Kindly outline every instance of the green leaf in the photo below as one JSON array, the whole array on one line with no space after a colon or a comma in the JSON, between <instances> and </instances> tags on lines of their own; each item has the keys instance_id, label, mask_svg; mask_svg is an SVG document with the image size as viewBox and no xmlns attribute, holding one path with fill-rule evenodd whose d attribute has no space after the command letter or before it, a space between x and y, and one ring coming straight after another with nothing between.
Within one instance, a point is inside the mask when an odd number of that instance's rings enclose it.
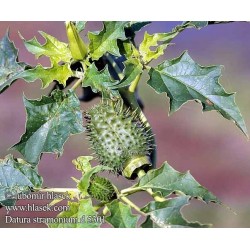
<instances>
[{"instance_id":1,"label":"green leaf","mask_svg":"<svg viewBox=\"0 0 250 250\"><path fill-rule=\"evenodd\" d=\"M196 28L199 29L206 27L208 25L208 21L186 21L188 22L184 22L183 25L184 26L191 26Z\"/></svg>"},{"instance_id":2,"label":"green leaf","mask_svg":"<svg viewBox=\"0 0 250 250\"><path fill-rule=\"evenodd\" d=\"M189 204L189 198L191 197L185 196L180 196L182 197L178 197L166 200L167 201L159 202L153 201L148 204L143 208L141 209L142 211L150 216L151 222L148 217L147 220L140 226L143 227L150 227L152 224L152 227L162 227L160 228L172 227L176 228L177 227L208 227L211 225L203 225L197 222L189 222L184 219L180 211L182 207Z\"/></svg>"},{"instance_id":3,"label":"green leaf","mask_svg":"<svg viewBox=\"0 0 250 250\"><path fill-rule=\"evenodd\" d=\"M154 59L156 59L160 56L164 54L164 50L166 49L169 44L168 42L169 38L169 33L156 33L152 35L151 35L146 32L145 32L143 41L142 42L139 47L139 51L145 64L147 64ZM156 46L156 48L155 50L151 50L150 48ZM159 42L163 42L163 44L159 45L158 44Z\"/></svg>"},{"instance_id":4,"label":"green leaf","mask_svg":"<svg viewBox=\"0 0 250 250\"><path fill-rule=\"evenodd\" d=\"M107 206L111 214L109 215L111 216L106 217L106 221L111 224L114 228L135 228L139 217L138 215L133 215L130 207L117 200L115 200L107 205Z\"/></svg>"},{"instance_id":5,"label":"green leaf","mask_svg":"<svg viewBox=\"0 0 250 250\"><path fill-rule=\"evenodd\" d=\"M112 168L100 165L92 168L83 173L83 175L78 184L77 183L77 188L80 190L83 197L87 195L88 195L87 189L88 190L90 184L90 180L93 175L97 173L105 170L110 171L112 170ZM87 164L86 166L88 166Z\"/></svg>"},{"instance_id":6,"label":"green leaf","mask_svg":"<svg viewBox=\"0 0 250 250\"><path fill-rule=\"evenodd\" d=\"M86 71L82 86L85 87L90 86L93 92L97 93L98 92L102 92L103 97L108 97L118 99L120 96L118 91L116 90L112 90L112 86L116 85L119 81L112 81L107 65L103 70L100 71L99 72L94 63L90 65Z\"/></svg>"},{"instance_id":7,"label":"green leaf","mask_svg":"<svg viewBox=\"0 0 250 250\"><path fill-rule=\"evenodd\" d=\"M66 94L62 91L56 90L52 92L51 97L44 96L39 100L29 100L24 97L24 103L27 115L26 132L21 138L20 142L13 146L13 148L19 151L25 158L28 162L36 164L39 161L41 153L46 152L55 153L61 155L63 151L63 146L65 142L71 134L77 134L83 132L84 130L80 105L78 98L73 91L69 90Z\"/></svg>"},{"instance_id":8,"label":"green leaf","mask_svg":"<svg viewBox=\"0 0 250 250\"><path fill-rule=\"evenodd\" d=\"M81 171L83 175L88 171L91 170L91 165L90 161L94 159L94 157L90 156L79 156L78 158L72 161L72 162L75 166L77 170Z\"/></svg>"},{"instance_id":9,"label":"green leaf","mask_svg":"<svg viewBox=\"0 0 250 250\"><path fill-rule=\"evenodd\" d=\"M151 220L150 216L147 216L146 219L141 225L142 228L159 228L159 226L158 226Z\"/></svg>"},{"instance_id":10,"label":"green leaf","mask_svg":"<svg viewBox=\"0 0 250 250\"><path fill-rule=\"evenodd\" d=\"M179 192L189 196L201 199L207 203L212 201L219 203L221 202L210 192L205 188L200 185L193 177L189 172L181 173L175 170L166 162L158 169L148 171L146 175L141 178L137 186L145 190L151 187L154 192L160 192L163 196L167 196L175 192Z\"/></svg>"},{"instance_id":11,"label":"green leaf","mask_svg":"<svg viewBox=\"0 0 250 250\"><path fill-rule=\"evenodd\" d=\"M85 29L85 24L86 26L87 21L76 21L75 24L76 28L78 32L79 33Z\"/></svg>"},{"instance_id":12,"label":"green leaf","mask_svg":"<svg viewBox=\"0 0 250 250\"><path fill-rule=\"evenodd\" d=\"M135 33L139 31L144 27L151 23L151 22L146 21L142 22L135 21L131 21L127 27L125 27L125 31L126 37L132 39L130 38L134 39L135 35Z\"/></svg>"},{"instance_id":13,"label":"green leaf","mask_svg":"<svg viewBox=\"0 0 250 250\"><path fill-rule=\"evenodd\" d=\"M2 92L10 86L14 81L18 79L20 74L25 70L26 64L18 62L18 52L16 48L15 47L14 43L9 40L8 31L0 42L0 93Z\"/></svg>"},{"instance_id":14,"label":"green leaf","mask_svg":"<svg viewBox=\"0 0 250 250\"><path fill-rule=\"evenodd\" d=\"M43 45L39 43L35 37L34 38L30 40L26 40L20 35L28 51L35 55L37 59L41 56L46 56L50 58L51 62L52 65L56 64L62 61L66 63L70 63L71 59L71 53L66 43L61 42L54 37L41 31L39 33L44 37L46 41Z\"/></svg>"},{"instance_id":15,"label":"green leaf","mask_svg":"<svg viewBox=\"0 0 250 250\"><path fill-rule=\"evenodd\" d=\"M104 27L102 31L98 33L99 32L89 32L88 35L90 42L89 47L92 59L97 60L101 57L107 52L116 56L120 56L119 50L117 44L117 39L126 40L124 28L125 26L128 22L124 22L118 21L119 22L111 21L106 21L108 22L104 22Z\"/></svg>"},{"instance_id":16,"label":"green leaf","mask_svg":"<svg viewBox=\"0 0 250 250\"><path fill-rule=\"evenodd\" d=\"M60 65L56 64L49 68L45 68L38 64L35 68L24 71L19 77L22 78L28 82L33 82L38 79L40 79L42 83L42 88L46 88L47 87L55 80L57 81L65 87L67 79L73 75L73 73L70 68L69 64Z\"/></svg>"},{"instance_id":17,"label":"green leaf","mask_svg":"<svg viewBox=\"0 0 250 250\"><path fill-rule=\"evenodd\" d=\"M150 21L133 21L131 22L130 23L130 28L133 32L137 32L139 31L144 27L151 23Z\"/></svg>"},{"instance_id":18,"label":"green leaf","mask_svg":"<svg viewBox=\"0 0 250 250\"><path fill-rule=\"evenodd\" d=\"M5 205L12 205L15 203L17 194L24 192L29 192L31 188L37 188L41 187L42 183L42 177L38 175L35 167L23 161L15 161L12 155L8 155L2 161L0 158L0 204Z\"/></svg>"},{"instance_id":19,"label":"green leaf","mask_svg":"<svg viewBox=\"0 0 250 250\"><path fill-rule=\"evenodd\" d=\"M143 67L139 60L135 58L131 58L125 62L125 75L124 77L119 84L113 86L111 89L116 89L124 87L129 86L133 80L143 72Z\"/></svg>"},{"instance_id":20,"label":"green leaf","mask_svg":"<svg viewBox=\"0 0 250 250\"><path fill-rule=\"evenodd\" d=\"M239 109L235 103L234 93L227 93L218 81L221 74L221 66L209 66L207 67L201 66L194 62L187 52L184 52L181 56L175 59L165 61L155 68L151 68L149 72L150 77L148 84L158 93L166 92L170 100L170 114L176 111L189 100L199 100L203 106L203 111L215 110L222 114L226 119L233 120L246 136L247 134L247 129L244 121Z\"/></svg>"},{"instance_id":21,"label":"green leaf","mask_svg":"<svg viewBox=\"0 0 250 250\"><path fill-rule=\"evenodd\" d=\"M127 39L128 40L122 41L123 40L118 40L118 45L120 53L125 56L128 60L132 59L133 61L133 58L139 59L140 58L140 54L139 52L131 42L131 41Z\"/></svg>"},{"instance_id":22,"label":"green leaf","mask_svg":"<svg viewBox=\"0 0 250 250\"><path fill-rule=\"evenodd\" d=\"M98 216L93 207L92 203L90 199L83 199L85 200L81 200L78 202L68 202L69 210L61 212L57 217L58 222L56 223L50 223L47 225L51 228L98 228L102 224L104 220L102 216Z\"/></svg>"}]
</instances>

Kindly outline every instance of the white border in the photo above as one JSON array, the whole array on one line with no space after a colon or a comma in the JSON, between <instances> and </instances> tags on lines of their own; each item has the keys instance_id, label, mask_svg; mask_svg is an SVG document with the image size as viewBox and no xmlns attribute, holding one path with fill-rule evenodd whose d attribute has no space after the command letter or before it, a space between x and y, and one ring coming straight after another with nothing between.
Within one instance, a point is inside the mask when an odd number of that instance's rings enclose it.
<instances>
[{"instance_id":1,"label":"white border","mask_svg":"<svg viewBox=\"0 0 250 250\"><path fill-rule=\"evenodd\" d=\"M115 0L72 0L59 1L43 0L39 1L21 0L9 0L7 1L1 1L1 11L0 20L11 21L23 20L24 21L32 20L36 21L75 20L101 21L106 20L114 20L118 21L125 20L171 21L184 20L204 20L222 20L226 21L231 20L237 21L250 20L249 10L247 2L242 0L232 1L225 1L211 0L207 1L193 0L180 0L176 1L166 0L142 1L130 0L119 1Z\"/></svg>"},{"instance_id":2,"label":"white border","mask_svg":"<svg viewBox=\"0 0 250 250\"><path fill-rule=\"evenodd\" d=\"M143 249L167 249L222 249L233 250L247 247L249 245L248 238L250 231L249 229L106 229L41 229L37 230L31 229L10 229L6 230L0 229L1 243L4 246L11 246L12 249L19 249L22 245L26 250L30 245L33 249L42 244L44 249L68 249L86 249L90 247L93 249Z\"/></svg>"}]
</instances>

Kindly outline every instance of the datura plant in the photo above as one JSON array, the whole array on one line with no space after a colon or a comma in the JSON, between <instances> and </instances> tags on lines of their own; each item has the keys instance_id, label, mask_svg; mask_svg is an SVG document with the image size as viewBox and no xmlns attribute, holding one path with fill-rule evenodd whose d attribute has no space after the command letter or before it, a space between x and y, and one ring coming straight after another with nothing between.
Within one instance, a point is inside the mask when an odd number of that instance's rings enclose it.
<instances>
[{"instance_id":1,"label":"datura plant","mask_svg":"<svg viewBox=\"0 0 250 250\"><path fill-rule=\"evenodd\" d=\"M67 44L44 32L39 33L46 39L43 45L35 38L27 40L19 33L27 50L38 58L44 56L49 58L51 66L45 67L40 64L34 67L18 60L18 51L9 37L8 33L0 40L0 93L5 91L20 78L28 82L41 81L43 89L53 85L53 91L37 100L31 100L24 96L23 100L27 115L26 130L19 141L11 148L20 152L24 159L16 159L10 154L0 161L0 207L14 205L17 201L15 194L39 192L64 192L71 197L67 202L68 210L59 213L55 222L46 223L50 227L98 227L107 223L114 227L206 227L211 226L185 220L180 210L194 198L207 203L211 202L222 204L220 200L195 180L189 172L182 173L177 171L165 161L161 166L156 166L157 143L152 129L143 112L143 105L138 92L138 85L148 84L158 94L165 92L170 100L170 114L178 110L188 101L194 100L202 105L204 111L215 110L225 118L234 122L247 137L247 128L235 101L234 94L227 93L218 81L222 71L220 66L202 66L195 62L186 50L177 58L166 60L153 67L150 63L165 53L172 40L184 30L205 28L206 26L224 22L203 22L187 21L175 27L171 32L150 34L146 32L140 45L135 43L136 33L151 22L121 22L111 21L103 22L102 30L87 33L88 43L83 40L86 22L80 21L65 22L65 30L68 40ZM64 144L70 136L84 132L94 156L80 156L71 164L80 172L81 178L71 177L76 184L76 188L68 188L44 187L42 178L38 172L39 163L44 153L53 153L62 156ZM152 200L142 207L131 200L130 196L138 192L147 192ZM119 180L126 178L129 186L121 190L109 180L112 175ZM99 96L99 103L85 110L81 110L80 101L88 101ZM85 216L100 216L104 220L95 220L89 223L82 219ZM146 84L139 80L145 71L150 77ZM81 87L84 95L79 98L74 91ZM49 205L53 206L63 200L57 198ZM100 164L96 166L90 161L95 160Z\"/></svg>"}]
</instances>

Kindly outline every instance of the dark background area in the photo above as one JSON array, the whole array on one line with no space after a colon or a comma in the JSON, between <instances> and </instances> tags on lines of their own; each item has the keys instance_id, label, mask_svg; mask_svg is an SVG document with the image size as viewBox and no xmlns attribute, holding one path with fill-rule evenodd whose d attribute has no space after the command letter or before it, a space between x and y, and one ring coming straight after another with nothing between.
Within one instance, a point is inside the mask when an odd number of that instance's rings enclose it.
<instances>
[{"instance_id":1,"label":"dark background area","mask_svg":"<svg viewBox=\"0 0 250 250\"><path fill-rule=\"evenodd\" d=\"M159 167L166 159L177 171L185 171L190 170L192 175L203 185L219 197L226 206L211 204L207 205L201 202L193 201L191 205L183 209L184 216L190 220L199 220L204 223L213 223L215 227L250 227L250 144L241 132L232 122L225 119L217 112L210 112L202 113L202 106L194 102L187 103L179 111L168 117L169 101L165 94L157 95L146 83L148 77L146 73L142 78L139 91L145 106L145 113L156 135L158 154L157 162ZM236 101L245 120L248 130L250 130L250 33L250 24L241 22L226 24L212 25L200 30L188 29L183 32L174 40L174 45L169 46L164 55L151 65L155 65L165 59L169 59L179 56L184 50L188 50L191 57L198 63L202 65L224 65L220 82L228 92L237 92ZM42 94L47 94L51 88L42 90L40 81L33 83L26 83L22 80L18 80L10 88L0 95L0 158L4 158L8 153L13 153L16 158L22 156L14 151L8 151L9 147L19 141L20 137L25 130L25 111L22 99L23 92L28 99L40 98ZM82 155L90 155L84 133L72 136L65 144L63 157L58 158L51 154L44 154L39 166L39 173L44 177L44 185L50 187L74 187L75 183L71 180L71 176L80 177L71 162L75 157ZM63 22L0 22L0 37L4 36L5 32L9 27L11 39L19 50L19 60L35 65L39 62L48 67L48 58L42 58L37 61L25 48L18 34L18 30L26 40L36 36L40 42L45 42L36 31L41 30L56 37L61 41L67 42L64 24ZM144 32L167 32L181 22L154 22L141 30L136 37L137 44L142 40ZM5 224L5 209L0 209L0 227L45 227L45 225L28 224L30 225ZM130 182L122 178L110 175L109 177L121 188L128 186ZM149 199L148 195L137 194L133 197L139 205L144 205ZM86 30L99 30L103 25L99 22L88 22ZM89 103L81 103L82 110L86 109L99 100L95 100ZM55 216L55 213L39 213L35 216ZM20 213L19 216L32 216L36 213ZM226 208L227 204L238 214L236 215ZM48 201L32 201L37 204L46 204ZM87 41L87 33L83 32L82 36ZM26 204L26 201L19 201L18 204Z\"/></svg>"}]
</instances>

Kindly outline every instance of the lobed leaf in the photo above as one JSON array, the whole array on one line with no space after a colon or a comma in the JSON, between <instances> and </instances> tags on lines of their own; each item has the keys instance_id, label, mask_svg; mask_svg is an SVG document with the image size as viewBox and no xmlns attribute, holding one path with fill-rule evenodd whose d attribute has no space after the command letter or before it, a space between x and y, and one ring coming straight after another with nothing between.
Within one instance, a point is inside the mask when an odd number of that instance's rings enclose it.
<instances>
[{"instance_id":1,"label":"lobed leaf","mask_svg":"<svg viewBox=\"0 0 250 250\"><path fill-rule=\"evenodd\" d=\"M98 70L93 62L88 68L85 73L85 77L83 81L82 86L85 87L90 86L93 92L101 92L104 97L119 98L119 93L117 90L113 90L112 87L116 85L119 81L112 81L107 65L103 70L99 71Z\"/></svg>"},{"instance_id":2,"label":"lobed leaf","mask_svg":"<svg viewBox=\"0 0 250 250\"><path fill-rule=\"evenodd\" d=\"M136 32L140 31L141 29L151 23L152 22L144 21L133 21L129 22L129 23L127 27L125 27L125 33L126 37L132 39L130 38L134 39Z\"/></svg>"},{"instance_id":3,"label":"lobed leaf","mask_svg":"<svg viewBox=\"0 0 250 250\"><path fill-rule=\"evenodd\" d=\"M137 186L145 190L151 188L155 192L160 192L163 196L167 196L173 193L173 192L177 192L182 193L189 196L193 198L197 198L201 199L207 203L210 202L222 203L214 195L205 188L198 183L189 172L181 173L175 170L166 162L158 169L148 171L146 175L141 178Z\"/></svg>"},{"instance_id":4,"label":"lobed leaf","mask_svg":"<svg viewBox=\"0 0 250 250\"><path fill-rule=\"evenodd\" d=\"M44 44L40 44L34 36L34 38L30 40L26 40L20 35L22 39L27 50L33 54L38 58L41 56L46 56L50 58L51 62L52 65L56 64L60 62L70 63L71 59L71 53L66 43L61 42L54 37L41 31L39 33L44 37L46 41Z\"/></svg>"},{"instance_id":5,"label":"lobed leaf","mask_svg":"<svg viewBox=\"0 0 250 250\"><path fill-rule=\"evenodd\" d=\"M76 28L78 32L78 33L82 32L85 28L87 21L76 21L75 24Z\"/></svg>"},{"instance_id":6,"label":"lobed leaf","mask_svg":"<svg viewBox=\"0 0 250 250\"><path fill-rule=\"evenodd\" d=\"M107 205L107 206L110 212L110 216L106 217L106 221L110 224L115 228L135 228L138 221L139 217L138 215L133 215L130 207L117 200L115 200L108 204Z\"/></svg>"},{"instance_id":7,"label":"lobed leaf","mask_svg":"<svg viewBox=\"0 0 250 250\"><path fill-rule=\"evenodd\" d=\"M83 175L92 168L91 165L90 161L91 161L95 158L92 156L79 156L78 158L72 161L72 162L75 166L77 170L81 171Z\"/></svg>"},{"instance_id":8,"label":"lobed leaf","mask_svg":"<svg viewBox=\"0 0 250 250\"><path fill-rule=\"evenodd\" d=\"M182 207L188 205L190 197L186 196L181 196L179 197L174 198L161 202L153 201L148 204L144 207L141 210L148 215L147 219L146 220L140 227L149 228L153 227L168 228L191 227L201 228L199 227L208 227L211 225L204 225L197 222L189 222L182 216L181 211Z\"/></svg>"},{"instance_id":9,"label":"lobed leaf","mask_svg":"<svg viewBox=\"0 0 250 250\"><path fill-rule=\"evenodd\" d=\"M219 84L219 78L221 75L221 66L209 66L207 67L198 65L185 51L180 57L170 60L168 60L162 63L155 68L151 68L149 72L150 77L148 84L158 93L166 92L168 97L170 98L170 114L178 110L182 105L191 100L197 100L201 102L203 106L203 111L217 110L225 119L233 120L245 135L247 135L247 129L244 121L239 109L235 103L234 94L225 92L224 88Z\"/></svg>"},{"instance_id":10,"label":"lobed leaf","mask_svg":"<svg viewBox=\"0 0 250 250\"><path fill-rule=\"evenodd\" d=\"M132 59L126 60L125 65L124 74L124 78L117 84L111 87L111 89L116 89L128 86L143 72L143 67L139 60L135 58L130 58Z\"/></svg>"},{"instance_id":11,"label":"lobed leaf","mask_svg":"<svg viewBox=\"0 0 250 250\"><path fill-rule=\"evenodd\" d=\"M144 27L151 23L150 21L133 21L131 22L130 23L130 28L133 32L137 32L139 31Z\"/></svg>"},{"instance_id":12,"label":"lobed leaf","mask_svg":"<svg viewBox=\"0 0 250 250\"><path fill-rule=\"evenodd\" d=\"M50 84L51 83L56 80L57 81L65 87L66 86L66 82L69 77L73 76L73 73L70 68L69 64L60 65L56 64L49 68L45 68L38 64L35 68L26 70L19 75L19 77L24 79L25 81L29 82L33 82L38 79L40 79L42 83L42 88L47 88Z\"/></svg>"},{"instance_id":13,"label":"lobed leaf","mask_svg":"<svg viewBox=\"0 0 250 250\"><path fill-rule=\"evenodd\" d=\"M143 41L142 42L139 47L139 51L142 57L142 59L145 64L147 64L154 59L156 59L160 56L164 54L164 50L166 49L169 44L168 42L169 38L169 33L156 33L151 35L146 32L145 32ZM155 50L151 50L151 47L153 47L156 46L156 48ZM157 44L160 42L164 42L163 44L159 45Z\"/></svg>"},{"instance_id":14,"label":"lobed leaf","mask_svg":"<svg viewBox=\"0 0 250 250\"><path fill-rule=\"evenodd\" d=\"M99 32L89 32L88 35L90 41L89 48L92 60L97 60L101 57L107 52L111 54L116 56L120 56L119 49L117 45L117 41L118 39L125 40L126 38L124 29L126 24L128 24L128 22L114 21L107 21L103 23L104 25L103 30L98 33Z\"/></svg>"},{"instance_id":15,"label":"lobed leaf","mask_svg":"<svg viewBox=\"0 0 250 250\"><path fill-rule=\"evenodd\" d=\"M17 80L25 69L27 65L24 63L18 62L18 51L15 47L14 43L9 40L9 36L7 31L5 35L0 41L0 93L1 93L5 90L16 80Z\"/></svg>"},{"instance_id":16,"label":"lobed leaf","mask_svg":"<svg viewBox=\"0 0 250 250\"><path fill-rule=\"evenodd\" d=\"M17 194L24 192L29 192L31 188L37 188L41 187L43 181L41 176L39 176L35 167L24 161L15 161L12 155L8 155L2 161L0 158L0 205L14 205L16 200Z\"/></svg>"},{"instance_id":17,"label":"lobed leaf","mask_svg":"<svg viewBox=\"0 0 250 250\"><path fill-rule=\"evenodd\" d=\"M63 151L63 146L70 135L80 133L84 131L82 116L80 109L80 103L77 97L73 91L69 90L66 94L58 90L52 92L50 97L43 96L40 100L29 100L24 97L24 103L27 115L26 131L22 136L20 141L12 147L19 151L25 158L29 162L35 164L39 161L41 154L44 152L56 153L61 155Z\"/></svg>"},{"instance_id":18,"label":"lobed leaf","mask_svg":"<svg viewBox=\"0 0 250 250\"><path fill-rule=\"evenodd\" d=\"M208 21L187 21L182 24L183 26L194 27L198 29L200 29L206 27L208 25Z\"/></svg>"}]
</instances>

